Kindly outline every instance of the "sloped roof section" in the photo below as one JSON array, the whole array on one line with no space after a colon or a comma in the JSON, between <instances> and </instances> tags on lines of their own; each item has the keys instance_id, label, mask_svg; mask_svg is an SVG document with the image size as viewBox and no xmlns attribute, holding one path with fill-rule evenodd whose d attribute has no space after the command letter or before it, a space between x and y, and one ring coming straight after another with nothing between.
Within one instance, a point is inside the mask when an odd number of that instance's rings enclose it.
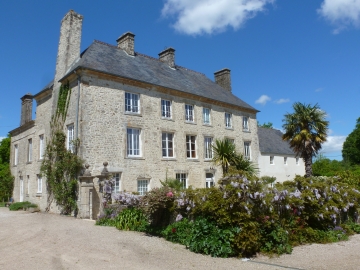
<instances>
[{"instance_id":1,"label":"sloped roof section","mask_svg":"<svg viewBox=\"0 0 360 270\"><path fill-rule=\"evenodd\" d=\"M83 68L131 79L188 93L234 105L258 112L257 110L230 92L224 89L208 78L203 74L177 66L175 69L171 68L165 63L159 60L136 52L134 56L129 56L124 50L120 49L115 46L98 41L94 41L81 55L81 57L72 67L62 79L66 77L76 69Z\"/></svg>"},{"instance_id":2,"label":"sloped roof section","mask_svg":"<svg viewBox=\"0 0 360 270\"><path fill-rule=\"evenodd\" d=\"M295 155L288 142L287 141L283 141L282 138L283 133L280 131L275 129L259 127L258 128L259 148L261 153L264 154L290 155Z\"/></svg>"}]
</instances>

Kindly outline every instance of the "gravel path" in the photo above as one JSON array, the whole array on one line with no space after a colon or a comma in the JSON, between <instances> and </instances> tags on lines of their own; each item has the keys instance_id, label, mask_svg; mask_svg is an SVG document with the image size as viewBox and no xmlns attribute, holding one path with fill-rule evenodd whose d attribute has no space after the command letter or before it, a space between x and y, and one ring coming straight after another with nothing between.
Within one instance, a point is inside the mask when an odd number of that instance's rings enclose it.
<instances>
[{"instance_id":1,"label":"gravel path","mask_svg":"<svg viewBox=\"0 0 360 270\"><path fill-rule=\"evenodd\" d=\"M13 212L5 208L0 208L0 269L142 269L202 269L206 270L217 269L340 269L360 269L360 235L352 237L350 241L327 245L311 245L294 248L293 254L274 258L260 256L250 261L243 261L237 258L224 259L201 255L190 252L180 245L170 243L160 238L147 236L140 233L119 231L111 227L95 226L93 221L76 219L52 214L38 213L31 214L23 211Z\"/></svg>"}]
</instances>

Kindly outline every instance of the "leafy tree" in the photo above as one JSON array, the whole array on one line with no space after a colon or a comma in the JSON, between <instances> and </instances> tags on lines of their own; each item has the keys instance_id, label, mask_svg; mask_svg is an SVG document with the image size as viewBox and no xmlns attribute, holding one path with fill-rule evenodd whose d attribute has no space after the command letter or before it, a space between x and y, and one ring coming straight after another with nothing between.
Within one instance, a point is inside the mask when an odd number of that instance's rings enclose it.
<instances>
[{"instance_id":1,"label":"leafy tree","mask_svg":"<svg viewBox=\"0 0 360 270\"><path fill-rule=\"evenodd\" d=\"M351 164L359 164L360 166L360 118L357 119L357 120L355 129L349 134L345 141L343 145L342 153L343 159Z\"/></svg>"},{"instance_id":2,"label":"leafy tree","mask_svg":"<svg viewBox=\"0 0 360 270\"><path fill-rule=\"evenodd\" d=\"M10 162L10 143L11 141L10 134L8 134L8 137L0 141L0 163L4 164L5 163L9 164Z\"/></svg>"},{"instance_id":3,"label":"leafy tree","mask_svg":"<svg viewBox=\"0 0 360 270\"><path fill-rule=\"evenodd\" d=\"M268 122L261 125L258 120L258 126L261 127L265 128L269 128L273 129L273 123L272 122Z\"/></svg>"},{"instance_id":4,"label":"leafy tree","mask_svg":"<svg viewBox=\"0 0 360 270\"><path fill-rule=\"evenodd\" d=\"M283 135L283 140L289 141L291 147L297 155L304 159L305 165L306 177L312 176L312 159L318 152L321 148L322 143L326 142L329 122L325 120L326 116L325 112L321 110L318 104L313 105L297 102L293 104L294 112L285 114L283 121L283 129L286 131Z\"/></svg>"},{"instance_id":5,"label":"leafy tree","mask_svg":"<svg viewBox=\"0 0 360 270\"><path fill-rule=\"evenodd\" d=\"M9 134L8 137L4 139L0 142L0 199L1 201L6 200L6 201L12 196L13 186L14 185L13 176L11 175L10 166L10 143L11 139Z\"/></svg>"}]
</instances>

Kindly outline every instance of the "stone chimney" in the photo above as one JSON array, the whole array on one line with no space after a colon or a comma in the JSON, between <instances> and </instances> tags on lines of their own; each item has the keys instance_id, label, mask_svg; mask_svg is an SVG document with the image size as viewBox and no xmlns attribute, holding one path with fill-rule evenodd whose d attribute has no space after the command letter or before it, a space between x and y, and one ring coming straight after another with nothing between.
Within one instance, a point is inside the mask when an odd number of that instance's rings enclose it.
<instances>
[{"instance_id":1,"label":"stone chimney","mask_svg":"<svg viewBox=\"0 0 360 270\"><path fill-rule=\"evenodd\" d=\"M175 68L175 49L174 49L171 47L169 47L158 54L159 56L159 60L168 64L171 68Z\"/></svg>"},{"instance_id":2,"label":"stone chimney","mask_svg":"<svg viewBox=\"0 0 360 270\"><path fill-rule=\"evenodd\" d=\"M231 82L230 69L226 68L223 69L218 71L214 73L215 78L215 82L223 88L231 92L232 91L231 86Z\"/></svg>"},{"instance_id":3,"label":"stone chimney","mask_svg":"<svg viewBox=\"0 0 360 270\"><path fill-rule=\"evenodd\" d=\"M53 114L55 113L57 105L58 97L59 90L61 85L58 81L64 76L66 72L74 61L80 57L80 48L83 16L79 14L72 10L70 10L64 17L61 22L60 35L57 57L55 76L53 90Z\"/></svg>"},{"instance_id":4,"label":"stone chimney","mask_svg":"<svg viewBox=\"0 0 360 270\"><path fill-rule=\"evenodd\" d=\"M135 55L134 50L134 39L135 35L134 34L130 32L126 32L116 40L118 48L125 50L129 55L133 56Z\"/></svg>"},{"instance_id":5,"label":"stone chimney","mask_svg":"<svg viewBox=\"0 0 360 270\"><path fill-rule=\"evenodd\" d=\"M32 94L28 93L21 98L22 102L21 107L21 119L20 126L22 126L28 122L32 120L32 110L33 98Z\"/></svg>"}]
</instances>

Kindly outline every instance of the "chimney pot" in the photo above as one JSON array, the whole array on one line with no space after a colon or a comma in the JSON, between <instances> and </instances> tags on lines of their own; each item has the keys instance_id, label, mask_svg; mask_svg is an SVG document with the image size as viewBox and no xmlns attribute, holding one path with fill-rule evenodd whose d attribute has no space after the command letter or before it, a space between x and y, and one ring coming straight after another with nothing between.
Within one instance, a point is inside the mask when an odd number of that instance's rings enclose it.
<instances>
[{"instance_id":1,"label":"chimney pot","mask_svg":"<svg viewBox=\"0 0 360 270\"><path fill-rule=\"evenodd\" d=\"M169 47L158 54L159 56L159 60L163 62L168 64L171 68L175 68L175 49L171 47Z\"/></svg>"},{"instance_id":2,"label":"chimney pot","mask_svg":"<svg viewBox=\"0 0 360 270\"><path fill-rule=\"evenodd\" d=\"M226 68L223 69L218 71L214 73L215 78L215 82L220 86L225 89L231 92L232 90L231 86L231 82L230 69Z\"/></svg>"},{"instance_id":3,"label":"chimney pot","mask_svg":"<svg viewBox=\"0 0 360 270\"><path fill-rule=\"evenodd\" d=\"M125 50L127 53L128 54L133 56L135 55L134 48L134 39L135 35L134 34L130 32L126 32L116 40L118 48Z\"/></svg>"}]
</instances>

